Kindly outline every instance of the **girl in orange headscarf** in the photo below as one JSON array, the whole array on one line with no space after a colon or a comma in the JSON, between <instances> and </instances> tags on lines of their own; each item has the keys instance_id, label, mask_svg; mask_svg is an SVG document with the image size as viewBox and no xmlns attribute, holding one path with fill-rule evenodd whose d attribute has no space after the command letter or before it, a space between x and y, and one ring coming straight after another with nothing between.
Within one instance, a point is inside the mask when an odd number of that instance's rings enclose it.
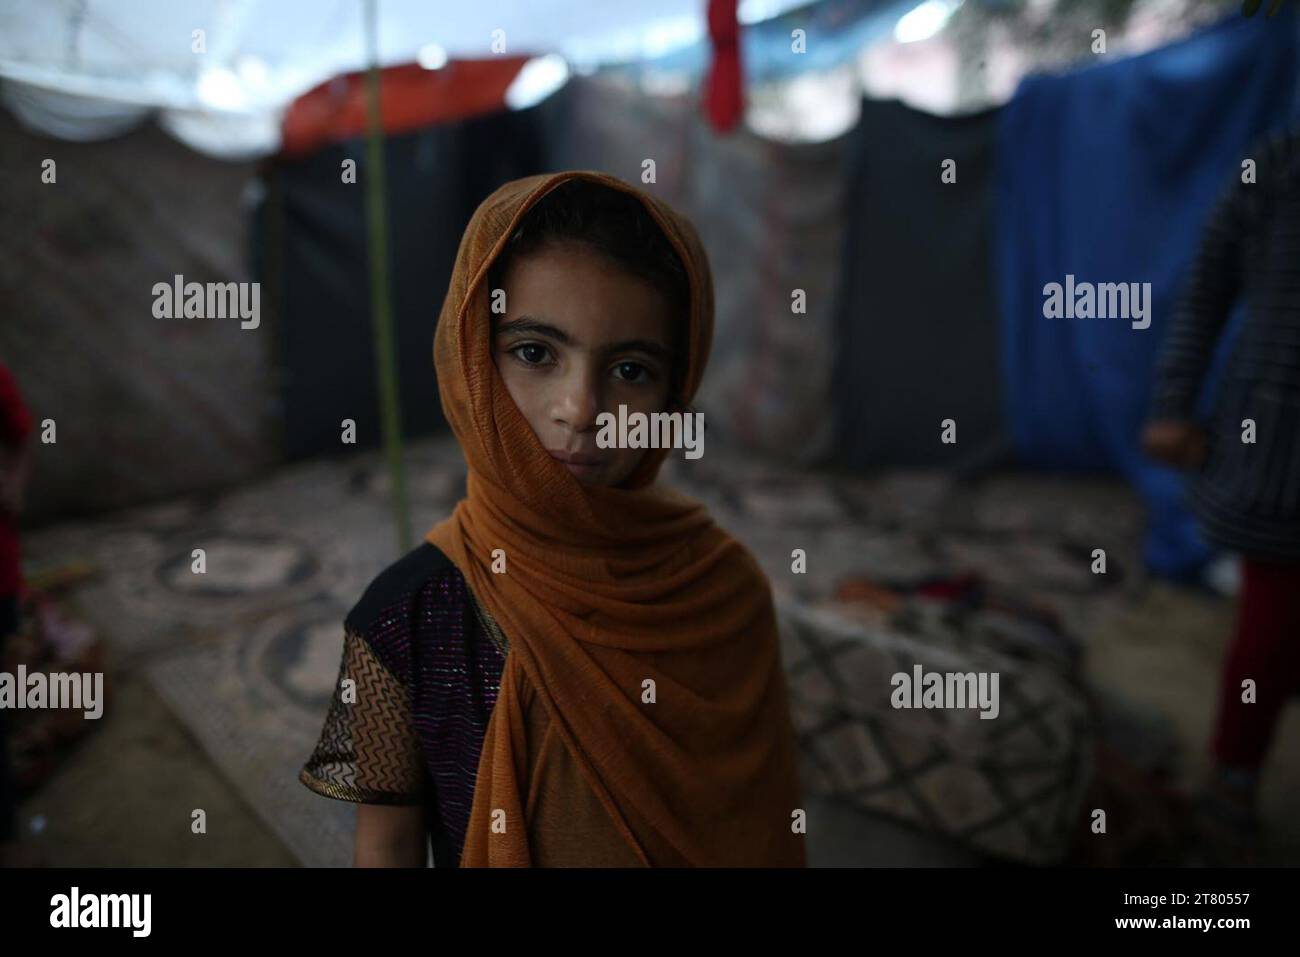
<instances>
[{"instance_id":1,"label":"girl in orange headscarf","mask_svg":"<svg viewBox=\"0 0 1300 957\"><path fill-rule=\"evenodd\" d=\"M467 495L416 551L379 576L347 619L343 673L357 677L357 704L335 703L319 746L300 777L319 792L360 802L356 862L420 862L427 831L435 862L477 866L802 866L805 862L797 758L769 584L752 556L692 499L653 483L667 448L603 448L597 441L601 413L686 412L704 371L713 325L713 291L707 256L690 222L662 202L609 175L573 170L508 182L481 204L465 230L433 346L442 407L468 462Z\"/></svg>"}]
</instances>

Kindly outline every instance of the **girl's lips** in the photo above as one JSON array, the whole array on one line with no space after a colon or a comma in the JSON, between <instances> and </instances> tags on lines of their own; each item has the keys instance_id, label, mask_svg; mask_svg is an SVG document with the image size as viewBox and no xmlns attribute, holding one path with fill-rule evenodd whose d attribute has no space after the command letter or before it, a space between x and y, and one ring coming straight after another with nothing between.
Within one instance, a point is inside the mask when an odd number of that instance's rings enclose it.
<instances>
[{"instance_id":1,"label":"girl's lips","mask_svg":"<svg viewBox=\"0 0 1300 957\"><path fill-rule=\"evenodd\" d=\"M596 457L579 453L570 453L560 450L547 450L551 455L559 461L566 464L583 465L592 466L600 464L601 460Z\"/></svg>"},{"instance_id":2,"label":"girl's lips","mask_svg":"<svg viewBox=\"0 0 1300 957\"><path fill-rule=\"evenodd\" d=\"M588 476L596 472L599 467L593 464L587 464L571 462L563 462L564 466L576 477Z\"/></svg>"},{"instance_id":3,"label":"girl's lips","mask_svg":"<svg viewBox=\"0 0 1300 957\"><path fill-rule=\"evenodd\" d=\"M598 471L601 464L600 460L584 455L559 451L548 450L553 457L562 464L576 477L582 478L589 477Z\"/></svg>"}]
</instances>

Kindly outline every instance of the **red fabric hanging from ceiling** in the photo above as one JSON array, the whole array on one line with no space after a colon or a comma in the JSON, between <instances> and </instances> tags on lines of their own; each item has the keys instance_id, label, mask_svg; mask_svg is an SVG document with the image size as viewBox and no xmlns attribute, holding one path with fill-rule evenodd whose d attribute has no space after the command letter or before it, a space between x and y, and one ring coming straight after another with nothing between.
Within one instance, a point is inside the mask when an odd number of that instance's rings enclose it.
<instances>
[{"instance_id":1,"label":"red fabric hanging from ceiling","mask_svg":"<svg viewBox=\"0 0 1300 957\"><path fill-rule=\"evenodd\" d=\"M708 29L713 48L713 57L705 84L704 99L707 115L714 128L721 132L729 131L739 122L744 109L737 9L737 0L708 0Z\"/></svg>"},{"instance_id":2,"label":"red fabric hanging from ceiling","mask_svg":"<svg viewBox=\"0 0 1300 957\"><path fill-rule=\"evenodd\" d=\"M405 132L433 124L451 122L504 109L504 94L530 56L515 56L476 60L454 60L438 70L429 70L415 64L384 68L381 73L380 109L383 131L389 134ZM300 157L328 143L364 135L367 129L365 72L357 72L340 76L319 85L295 100L283 119L281 155Z\"/></svg>"}]
</instances>

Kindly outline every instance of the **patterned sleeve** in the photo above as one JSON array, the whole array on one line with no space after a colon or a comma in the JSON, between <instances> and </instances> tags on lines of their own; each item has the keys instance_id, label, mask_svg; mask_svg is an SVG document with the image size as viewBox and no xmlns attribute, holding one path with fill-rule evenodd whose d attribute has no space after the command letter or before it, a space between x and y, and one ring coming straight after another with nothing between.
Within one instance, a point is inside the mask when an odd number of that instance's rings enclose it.
<instances>
[{"instance_id":1,"label":"patterned sleeve","mask_svg":"<svg viewBox=\"0 0 1300 957\"><path fill-rule=\"evenodd\" d=\"M1234 186L1220 196L1202 234L1189 279L1180 296L1162 347L1157 369L1153 412L1160 418L1184 419L1190 416L1220 333L1240 288L1241 266L1239 254L1241 238L1242 202L1240 189Z\"/></svg>"},{"instance_id":2,"label":"patterned sleeve","mask_svg":"<svg viewBox=\"0 0 1300 957\"><path fill-rule=\"evenodd\" d=\"M411 697L405 676L397 673L379 657L365 636L345 626L342 662L334 693L316 749L299 773L299 780L312 790L327 797L366 804L417 805L425 801L425 773L417 734L412 720Z\"/></svg>"},{"instance_id":3,"label":"patterned sleeve","mask_svg":"<svg viewBox=\"0 0 1300 957\"><path fill-rule=\"evenodd\" d=\"M1179 299L1162 347L1157 367L1152 411L1158 418L1190 418L1205 375L1215 351L1217 340L1242 289L1245 275L1244 251L1247 235L1271 203L1271 198L1295 161L1297 137L1295 131L1262 139L1249 151L1258 158L1255 183L1242 183L1240 170L1234 172L1225 190L1220 194L1203 230L1189 279Z\"/></svg>"}]
</instances>

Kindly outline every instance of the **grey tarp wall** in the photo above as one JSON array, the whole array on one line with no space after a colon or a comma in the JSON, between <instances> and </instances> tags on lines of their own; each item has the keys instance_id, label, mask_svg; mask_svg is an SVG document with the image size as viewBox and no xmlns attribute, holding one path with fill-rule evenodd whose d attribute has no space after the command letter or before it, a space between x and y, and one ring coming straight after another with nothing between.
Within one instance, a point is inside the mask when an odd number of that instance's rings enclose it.
<instances>
[{"instance_id":1,"label":"grey tarp wall","mask_svg":"<svg viewBox=\"0 0 1300 957\"><path fill-rule=\"evenodd\" d=\"M223 487L255 474L275 459L271 326L264 314L259 329L241 329L237 319L162 319L153 317L153 286L181 274L188 282L251 280L246 263L251 166L205 158L149 125L118 139L95 143L70 142L31 134L0 109L0 356L17 380L36 422L55 421L57 442L41 447L35 459L22 521L28 524L159 499L184 491ZM55 183L42 183L42 163L54 159Z\"/></svg>"}]
</instances>

